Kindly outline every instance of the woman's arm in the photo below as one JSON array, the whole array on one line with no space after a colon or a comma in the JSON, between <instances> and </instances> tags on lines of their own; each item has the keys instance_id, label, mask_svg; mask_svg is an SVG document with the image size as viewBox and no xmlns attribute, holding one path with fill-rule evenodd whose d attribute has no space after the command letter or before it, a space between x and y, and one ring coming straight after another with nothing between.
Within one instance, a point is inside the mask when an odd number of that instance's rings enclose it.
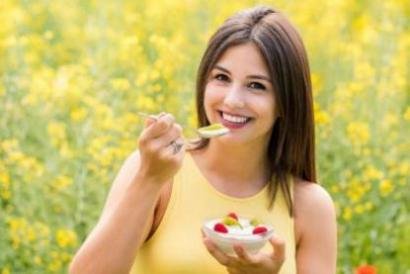
<instances>
[{"instance_id":1,"label":"woman's arm","mask_svg":"<svg viewBox=\"0 0 410 274\"><path fill-rule=\"evenodd\" d=\"M336 216L333 201L327 192L318 184L307 182L300 182L295 184L295 230L297 242L297 249L296 253L297 265L297 274L332 274L336 273L337 248L337 237Z\"/></svg>"},{"instance_id":2,"label":"woman's arm","mask_svg":"<svg viewBox=\"0 0 410 274\"><path fill-rule=\"evenodd\" d=\"M151 228L154 210L160 194L159 184L142 183L135 171L139 164L139 158L138 153L134 153L124 164L114 182L109 194L102 214L99 221L79 250L75 256L70 266L70 273L76 274L85 273L128 273L138 249L146 238Z\"/></svg>"},{"instance_id":3,"label":"woman's arm","mask_svg":"<svg viewBox=\"0 0 410 274\"><path fill-rule=\"evenodd\" d=\"M172 116L164 114L154 121L147 121L147 126L142 133L139 140L140 151L132 155L124 164L115 180L108 196L107 201L99 221L87 239L74 257L70 266L70 273L80 274L87 273L97 274L112 273L118 274L128 273L131 268L136 254L152 228L155 208L159 203L162 194L172 182L172 178L181 166L183 157L183 151L175 152L173 146L168 145L173 141L181 137L181 127L175 124Z\"/></svg>"}]
</instances>

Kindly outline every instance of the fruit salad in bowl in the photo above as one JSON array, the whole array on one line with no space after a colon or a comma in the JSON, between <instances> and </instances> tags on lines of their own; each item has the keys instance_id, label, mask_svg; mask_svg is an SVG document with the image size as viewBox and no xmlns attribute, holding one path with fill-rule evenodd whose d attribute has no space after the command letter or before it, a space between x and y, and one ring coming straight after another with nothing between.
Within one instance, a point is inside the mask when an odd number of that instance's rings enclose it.
<instances>
[{"instance_id":1,"label":"fruit salad in bowl","mask_svg":"<svg viewBox=\"0 0 410 274\"><path fill-rule=\"evenodd\" d=\"M228 254L235 254L233 247L234 244L241 244L248 253L257 253L273 235L273 228L270 226L262 223L256 219L251 219L240 217L235 213L232 212L221 218L218 218L205 221L203 225L203 230L206 236L212 240L221 250Z\"/></svg>"}]
</instances>

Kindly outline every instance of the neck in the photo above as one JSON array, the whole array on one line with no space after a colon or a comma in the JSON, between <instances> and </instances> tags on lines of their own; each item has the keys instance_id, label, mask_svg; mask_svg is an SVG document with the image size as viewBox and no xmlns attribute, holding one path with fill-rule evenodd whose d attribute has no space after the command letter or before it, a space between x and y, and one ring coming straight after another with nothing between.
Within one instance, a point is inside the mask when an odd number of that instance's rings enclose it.
<instances>
[{"instance_id":1,"label":"neck","mask_svg":"<svg viewBox=\"0 0 410 274\"><path fill-rule=\"evenodd\" d=\"M211 171L213 176L217 178L223 178L223 184L226 188L233 189L251 190L259 189L265 185L270 178L270 170L269 163L266 152L267 150L267 144L261 144L260 142L256 144L228 144L215 140L211 140L206 150L205 157L205 165L207 170Z\"/></svg>"}]
</instances>

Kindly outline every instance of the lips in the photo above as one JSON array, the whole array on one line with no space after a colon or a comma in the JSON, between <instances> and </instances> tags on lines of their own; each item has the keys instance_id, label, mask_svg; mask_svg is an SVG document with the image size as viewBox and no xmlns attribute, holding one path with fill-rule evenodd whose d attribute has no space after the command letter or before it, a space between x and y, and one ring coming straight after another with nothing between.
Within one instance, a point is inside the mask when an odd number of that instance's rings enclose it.
<instances>
[{"instance_id":1,"label":"lips","mask_svg":"<svg viewBox=\"0 0 410 274\"><path fill-rule=\"evenodd\" d=\"M225 127L232 129L237 129L242 128L248 124L252 119L253 118L245 116L239 115L235 115L230 113L219 111L221 122Z\"/></svg>"}]
</instances>

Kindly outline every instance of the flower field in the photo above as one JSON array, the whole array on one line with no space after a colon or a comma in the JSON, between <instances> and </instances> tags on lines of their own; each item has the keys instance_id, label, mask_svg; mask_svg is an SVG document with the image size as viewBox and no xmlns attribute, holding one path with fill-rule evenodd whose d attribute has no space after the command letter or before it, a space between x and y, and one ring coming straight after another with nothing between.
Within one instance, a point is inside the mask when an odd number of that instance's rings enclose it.
<instances>
[{"instance_id":1,"label":"flower field","mask_svg":"<svg viewBox=\"0 0 410 274\"><path fill-rule=\"evenodd\" d=\"M137 146L137 139L143 123L136 113L142 111L152 113L164 111L173 113L180 124L195 126L194 105L195 73L208 38L225 18L238 10L260 3L256 1L183 0L133 1L88 0L56 1L0 0L0 274L19 273L66 273L71 258L97 220L112 181L123 161ZM280 0L262 2L284 12L301 32L309 54L314 92L319 182L332 194L338 214L338 273L365 273L360 269L371 269L379 274L410 274L410 268L410 137L410 5L408 0L353 0L291 1Z\"/></svg>"}]
</instances>

